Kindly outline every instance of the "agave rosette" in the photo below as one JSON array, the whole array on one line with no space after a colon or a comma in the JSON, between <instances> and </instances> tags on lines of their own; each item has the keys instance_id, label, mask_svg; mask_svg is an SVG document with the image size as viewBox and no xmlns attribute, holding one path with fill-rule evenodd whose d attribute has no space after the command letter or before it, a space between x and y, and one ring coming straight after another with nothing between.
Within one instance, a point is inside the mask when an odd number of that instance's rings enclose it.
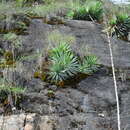
<instances>
[{"instance_id":1,"label":"agave rosette","mask_svg":"<svg viewBox=\"0 0 130 130\"><path fill-rule=\"evenodd\" d=\"M71 50L69 44L64 43L60 43L62 44L59 44L59 46L53 49L52 50L50 56L51 66L50 64L49 71L50 69L49 73L49 77L52 81L57 82L63 81L68 79L78 73L78 65L79 65L77 57L75 56L74 55Z\"/></svg>"},{"instance_id":2,"label":"agave rosette","mask_svg":"<svg viewBox=\"0 0 130 130\"><path fill-rule=\"evenodd\" d=\"M86 2L84 5L80 4L76 7L74 7L74 9L69 12L67 16L70 18L76 19L79 20L87 20L91 21L94 20L99 21L103 18L102 17L103 12L102 3L98 1L88 1L90 2Z\"/></svg>"},{"instance_id":3,"label":"agave rosette","mask_svg":"<svg viewBox=\"0 0 130 130\"><path fill-rule=\"evenodd\" d=\"M128 34L130 31L130 16L129 16L126 14L120 14L115 17L117 18L114 18L111 20L110 21L109 25L110 23L110 31L112 36L116 35L118 38L123 38L127 39L128 35Z\"/></svg>"}]
</instances>

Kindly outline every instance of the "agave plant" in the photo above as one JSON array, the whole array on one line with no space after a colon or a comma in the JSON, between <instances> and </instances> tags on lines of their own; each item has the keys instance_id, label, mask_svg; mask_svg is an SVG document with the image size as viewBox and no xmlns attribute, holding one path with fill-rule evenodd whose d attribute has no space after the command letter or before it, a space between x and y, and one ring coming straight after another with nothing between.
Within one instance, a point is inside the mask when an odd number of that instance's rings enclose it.
<instances>
[{"instance_id":1,"label":"agave plant","mask_svg":"<svg viewBox=\"0 0 130 130\"><path fill-rule=\"evenodd\" d=\"M116 17L111 20L110 19L109 25L110 23L110 27L109 31L112 36L116 35L117 37L123 39L127 39L128 35L130 31L130 16L129 16L126 14L118 14Z\"/></svg>"},{"instance_id":2,"label":"agave plant","mask_svg":"<svg viewBox=\"0 0 130 130\"><path fill-rule=\"evenodd\" d=\"M77 56L75 56L71 49L69 44L63 43L62 43L58 45L58 47L53 48L50 53L50 57L49 58L51 63L49 67L49 77L51 80L52 81L57 83L60 82L64 81L74 76L78 73L90 74L96 71L98 71L97 70L99 66L97 63L98 63L98 61L97 57L92 55L86 56L83 59L81 64Z\"/></svg>"},{"instance_id":3,"label":"agave plant","mask_svg":"<svg viewBox=\"0 0 130 130\"><path fill-rule=\"evenodd\" d=\"M84 5L81 4L81 6L79 3L78 7L76 7L67 14L68 17L73 19L80 20L87 20L91 21L94 20L99 21L103 18L102 17L103 12L102 3L98 1L93 1L89 2L85 2L87 3Z\"/></svg>"},{"instance_id":4,"label":"agave plant","mask_svg":"<svg viewBox=\"0 0 130 130\"><path fill-rule=\"evenodd\" d=\"M103 12L102 3L98 1L97 2L91 1L93 2L89 2L91 3L87 5L89 6L86 7L87 13L88 11L89 17L88 17L91 21L92 19L98 21L102 20L102 16Z\"/></svg>"},{"instance_id":5,"label":"agave plant","mask_svg":"<svg viewBox=\"0 0 130 130\"><path fill-rule=\"evenodd\" d=\"M62 44L59 44L59 46L53 49L52 50L50 56L51 66L50 64L49 70L50 68L49 74L49 78L53 81L57 83L57 82L61 82L68 79L78 73L78 65L79 65L77 57L75 56L74 55L71 50L69 44L64 43L60 43Z\"/></svg>"},{"instance_id":6,"label":"agave plant","mask_svg":"<svg viewBox=\"0 0 130 130\"><path fill-rule=\"evenodd\" d=\"M79 69L81 73L90 74L96 71L97 71L98 67L99 67L98 62L98 61L97 57L93 55L88 55L90 56L85 56L83 59L82 63L80 64Z\"/></svg>"}]
</instances>

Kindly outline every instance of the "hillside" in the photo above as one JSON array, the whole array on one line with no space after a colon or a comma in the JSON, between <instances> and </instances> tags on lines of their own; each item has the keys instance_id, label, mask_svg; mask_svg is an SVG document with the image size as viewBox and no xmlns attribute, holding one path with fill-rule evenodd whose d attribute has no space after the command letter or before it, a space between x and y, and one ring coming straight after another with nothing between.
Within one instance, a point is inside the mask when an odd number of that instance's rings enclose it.
<instances>
[{"instance_id":1,"label":"hillside","mask_svg":"<svg viewBox=\"0 0 130 130\"><path fill-rule=\"evenodd\" d=\"M117 84L121 124L121 130L129 130L130 115L130 58L130 41L129 37L130 29L130 19L128 10L129 6L125 7L125 14L124 11L124 6L122 7L109 2L110 6L106 2L83 0L79 2L58 1L43 1L41 0L28 2L30 1L17 0L19 1L8 3L1 3L0 12L0 126L1 130L118 130L117 113L117 99L115 95L115 88L113 78L109 41L111 43Z\"/></svg>"}]
</instances>

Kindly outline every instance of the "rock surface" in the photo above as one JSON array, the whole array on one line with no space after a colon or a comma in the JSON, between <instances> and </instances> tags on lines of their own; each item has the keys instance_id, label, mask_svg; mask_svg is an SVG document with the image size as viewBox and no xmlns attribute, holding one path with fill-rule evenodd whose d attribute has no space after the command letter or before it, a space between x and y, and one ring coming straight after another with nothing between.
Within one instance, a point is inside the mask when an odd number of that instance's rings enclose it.
<instances>
[{"instance_id":1,"label":"rock surface","mask_svg":"<svg viewBox=\"0 0 130 130\"><path fill-rule=\"evenodd\" d=\"M42 20L34 19L28 29L29 35L23 37L23 42L21 46L17 51L17 53L27 56L33 56L33 58L26 59L19 63L14 70L10 69L6 70L7 69L2 70L4 76L7 80L14 81L16 84L27 88L27 90L22 101L20 105L23 112L19 115L14 115L7 117L0 116L0 126L4 128L4 130L45 130L117 130L116 105L116 101L115 97L113 80L110 68L111 68L109 50L108 45L108 41L106 35L102 31L102 26L91 22L81 21L66 21L65 25L51 25L43 23ZM86 52L85 48L89 49L88 53L96 54L100 59L100 63L102 66L99 71L83 80L75 84L66 86L62 88L42 82L40 79L35 79L33 75L39 63L38 56L36 56L35 58L34 54L39 54L39 52L44 52L47 46L46 35L57 28L61 33L70 34L76 37L76 43L72 46L76 51L79 55L84 55ZM127 78L129 77L130 59L129 61L130 53L130 46L129 42L123 42L123 41L111 38L112 43L113 47L114 58L114 62L117 69L122 70L117 74L117 78L118 92L119 92L122 124L121 125L122 129L129 129L130 115L130 102L129 104L130 97L130 82ZM49 98L47 94L49 89L53 89L55 96L53 99ZM1 43L1 46L6 49L4 43ZM25 112L26 114L22 113Z\"/></svg>"}]
</instances>

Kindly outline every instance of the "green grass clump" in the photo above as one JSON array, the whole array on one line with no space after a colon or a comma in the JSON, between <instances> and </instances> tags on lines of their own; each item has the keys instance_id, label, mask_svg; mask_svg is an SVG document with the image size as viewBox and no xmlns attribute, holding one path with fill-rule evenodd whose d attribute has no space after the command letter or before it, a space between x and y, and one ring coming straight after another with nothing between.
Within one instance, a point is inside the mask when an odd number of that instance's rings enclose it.
<instances>
[{"instance_id":1,"label":"green grass clump","mask_svg":"<svg viewBox=\"0 0 130 130\"><path fill-rule=\"evenodd\" d=\"M83 5L79 3L80 4L76 4L78 5L74 7L75 8L71 10L67 15L69 17L73 19L80 20L86 20L93 21L91 20L100 21L102 20L102 16L103 12L102 3L98 1L89 1L87 2Z\"/></svg>"},{"instance_id":2,"label":"green grass clump","mask_svg":"<svg viewBox=\"0 0 130 130\"><path fill-rule=\"evenodd\" d=\"M112 36L116 35L118 38L125 40L127 40L129 32L130 32L130 16L126 15L128 14L123 13L122 15L122 13L115 16L115 17L110 20L109 25L109 31L111 35Z\"/></svg>"}]
</instances>

